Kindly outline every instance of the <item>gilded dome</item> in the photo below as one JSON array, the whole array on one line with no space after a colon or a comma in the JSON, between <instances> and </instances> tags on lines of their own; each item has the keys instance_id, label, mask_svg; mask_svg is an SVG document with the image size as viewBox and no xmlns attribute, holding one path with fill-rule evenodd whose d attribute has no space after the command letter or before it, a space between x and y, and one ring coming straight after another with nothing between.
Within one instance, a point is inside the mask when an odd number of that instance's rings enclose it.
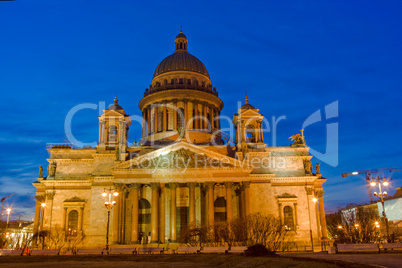
<instances>
[{"instance_id":1,"label":"gilded dome","mask_svg":"<svg viewBox=\"0 0 402 268\"><path fill-rule=\"evenodd\" d=\"M148 88L144 91L144 96L158 92L169 90L192 90L203 91L218 96L218 92L213 87L207 70L204 64L196 57L187 52L187 46L188 40L181 30L175 39L175 52L161 61L155 70L152 81Z\"/></svg>"},{"instance_id":2,"label":"gilded dome","mask_svg":"<svg viewBox=\"0 0 402 268\"><path fill-rule=\"evenodd\" d=\"M176 52L162 60L155 70L154 77L168 72L177 71L187 71L196 72L204 75L209 77L208 71L202 62L196 57L187 52L188 51L182 52L177 52Z\"/></svg>"},{"instance_id":3,"label":"gilded dome","mask_svg":"<svg viewBox=\"0 0 402 268\"><path fill-rule=\"evenodd\" d=\"M195 72L207 76L209 79L209 75L207 70L203 63L196 57L187 52L187 46L188 40L181 30L180 33L176 36L175 43L175 52L161 61L157 67L154 74L154 78L159 75L175 71L186 71Z\"/></svg>"}]
</instances>

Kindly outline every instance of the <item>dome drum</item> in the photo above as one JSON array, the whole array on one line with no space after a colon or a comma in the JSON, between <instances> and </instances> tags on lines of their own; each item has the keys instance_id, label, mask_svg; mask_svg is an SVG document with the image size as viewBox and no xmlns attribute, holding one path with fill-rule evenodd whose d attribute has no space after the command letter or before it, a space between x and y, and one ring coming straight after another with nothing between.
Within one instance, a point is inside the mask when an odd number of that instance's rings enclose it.
<instances>
[{"instance_id":1,"label":"dome drum","mask_svg":"<svg viewBox=\"0 0 402 268\"><path fill-rule=\"evenodd\" d=\"M162 91L169 90L181 89L196 90L201 91L212 94L218 97L218 93L215 87L214 89L211 84L206 84L203 82L198 84L198 80L194 80L185 78L175 78L170 81L169 83L167 79L164 79L163 83L157 82L154 83L154 85L150 85L148 90L148 88L147 88L144 93L144 97L150 94Z\"/></svg>"},{"instance_id":2,"label":"dome drum","mask_svg":"<svg viewBox=\"0 0 402 268\"><path fill-rule=\"evenodd\" d=\"M187 138L198 143L207 143L216 137L212 134L218 129L220 129L220 112L223 107L223 103L218 96L218 93L212 85L207 69L201 61L196 57L188 53L187 48L188 41L186 36L181 31L175 40L175 52L161 61L156 69L150 86L145 91L143 99L140 101L139 106L143 114L143 129L142 138L151 141L160 141L174 139L179 135L185 134Z\"/></svg>"}]
</instances>

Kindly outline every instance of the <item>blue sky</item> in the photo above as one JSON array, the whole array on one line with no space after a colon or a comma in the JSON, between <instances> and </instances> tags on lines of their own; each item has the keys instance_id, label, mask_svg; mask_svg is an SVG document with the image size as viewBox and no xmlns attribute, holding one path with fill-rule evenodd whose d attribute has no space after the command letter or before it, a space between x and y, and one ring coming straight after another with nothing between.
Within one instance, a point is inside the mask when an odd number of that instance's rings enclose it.
<instances>
[{"instance_id":1,"label":"blue sky","mask_svg":"<svg viewBox=\"0 0 402 268\"><path fill-rule=\"evenodd\" d=\"M30 184L36 180L39 165L46 166L48 154L45 149L48 142L65 142L64 119L70 109L81 103L98 103L102 101L111 104L116 93L127 113L139 115L138 103L152 79L153 72L160 61L174 51L174 39L182 24L189 41L189 52L196 56L205 64L225 106L222 113L230 117L237 111L237 101L243 101L246 91L252 104L270 121L272 117L287 116L277 126L277 146L286 146L290 144L288 137L298 132L307 118L316 111L335 101L339 101L339 116L311 125L305 129L306 142L315 151L326 152L326 123L339 123L339 164L335 167L322 163L321 172L328 179L324 186L327 211L349 203L368 202L364 176L358 176L342 179L340 173L363 169L402 166L402 156L400 139L402 135L401 108L402 69L400 1L201 1L197 3L188 1L27 1L19 0L10 2L0 2L0 89L2 101L0 123L0 197L17 192L7 203L15 208L15 214L33 216L35 188ZM97 141L98 133L98 112L89 109L77 113L73 121L73 132L77 139L87 142ZM394 172L389 194L395 193L395 187L402 186L402 172ZM137 124L130 128L130 140L139 139L141 131ZM265 133L265 140L272 146L271 133Z\"/></svg>"}]
</instances>

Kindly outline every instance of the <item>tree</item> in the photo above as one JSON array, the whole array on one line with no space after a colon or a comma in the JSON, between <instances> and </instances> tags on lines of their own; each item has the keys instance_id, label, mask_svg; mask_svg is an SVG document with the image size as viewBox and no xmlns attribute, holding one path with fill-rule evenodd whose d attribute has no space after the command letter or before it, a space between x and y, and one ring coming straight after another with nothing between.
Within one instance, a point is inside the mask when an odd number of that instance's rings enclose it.
<instances>
[{"instance_id":1,"label":"tree","mask_svg":"<svg viewBox=\"0 0 402 268\"><path fill-rule=\"evenodd\" d=\"M64 228L63 228L58 225L55 225L51 230L49 236L49 247L53 249L59 249L59 250L65 246L66 242L66 236Z\"/></svg>"},{"instance_id":2,"label":"tree","mask_svg":"<svg viewBox=\"0 0 402 268\"><path fill-rule=\"evenodd\" d=\"M285 249L287 245L293 238L287 235L288 231L285 226L281 224L281 220L271 215L264 216L258 213L251 215L247 218L246 229L247 227L247 237L248 245L260 244L266 247L270 251L274 252Z\"/></svg>"},{"instance_id":3,"label":"tree","mask_svg":"<svg viewBox=\"0 0 402 268\"><path fill-rule=\"evenodd\" d=\"M274 252L280 250L284 250L293 239L293 238L279 219L271 215L266 216L259 214L254 214L249 216L245 219L239 218L233 220L229 223L225 222L215 222L214 226L205 225L195 228L187 227L183 226L180 231L179 238L179 242L194 246L201 246L204 244L211 244L215 246L221 246L226 244L230 247L237 245L249 246L257 244L261 244L270 251Z\"/></svg>"},{"instance_id":4,"label":"tree","mask_svg":"<svg viewBox=\"0 0 402 268\"><path fill-rule=\"evenodd\" d=\"M376 226L376 222L381 221L377 211L374 207L361 206L342 210L341 208L337 212L326 216L327 228L332 239L337 243L371 243L379 240L379 230Z\"/></svg>"}]
</instances>

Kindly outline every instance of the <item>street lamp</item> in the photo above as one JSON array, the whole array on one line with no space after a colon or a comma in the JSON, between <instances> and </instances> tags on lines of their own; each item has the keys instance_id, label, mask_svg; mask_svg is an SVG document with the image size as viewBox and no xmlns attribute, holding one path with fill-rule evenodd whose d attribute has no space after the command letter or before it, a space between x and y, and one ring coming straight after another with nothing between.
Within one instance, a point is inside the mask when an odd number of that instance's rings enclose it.
<instances>
[{"instance_id":1,"label":"street lamp","mask_svg":"<svg viewBox=\"0 0 402 268\"><path fill-rule=\"evenodd\" d=\"M119 194L119 193L114 191L114 189L110 188L108 189L104 189L104 190L101 195L105 198L108 197L108 200L104 203L107 210L108 211L107 216L107 220L106 239L106 250L109 250L109 233L110 217L110 213L116 203L117 202L113 200L113 198L118 196Z\"/></svg>"},{"instance_id":2,"label":"street lamp","mask_svg":"<svg viewBox=\"0 0 402 268\"><path fill-rule=\"evenodd\" d=\"M8 239L8 234L7 229L8 231L9 217L11 212L11 208L9 208L5 211L7 211L7 220L5 234L6 232L6 236Z\"/></svg>"},{"instance_id":3,"label":"street lamp","mask_svg":"<svg viewBox=\"0 0 402 268\"><path fill-rule=\"evenodd\" d=\"M382 212L386 225L387 239L388 242L390 242L389 235L389 229L388 220L386 216L385 209L384 201L385 195L386 197L388 193L386 191L382 191L381 184L385 185L383 186L388 186L389 183L388 182L385 177L382 178L378 177L374 179L373 179L370 184L373 188L374 187L378 184L379 190L379 192L374 192L374 196L378 197L381 201L383 211Z\"/></svg>"}]
</instances>

